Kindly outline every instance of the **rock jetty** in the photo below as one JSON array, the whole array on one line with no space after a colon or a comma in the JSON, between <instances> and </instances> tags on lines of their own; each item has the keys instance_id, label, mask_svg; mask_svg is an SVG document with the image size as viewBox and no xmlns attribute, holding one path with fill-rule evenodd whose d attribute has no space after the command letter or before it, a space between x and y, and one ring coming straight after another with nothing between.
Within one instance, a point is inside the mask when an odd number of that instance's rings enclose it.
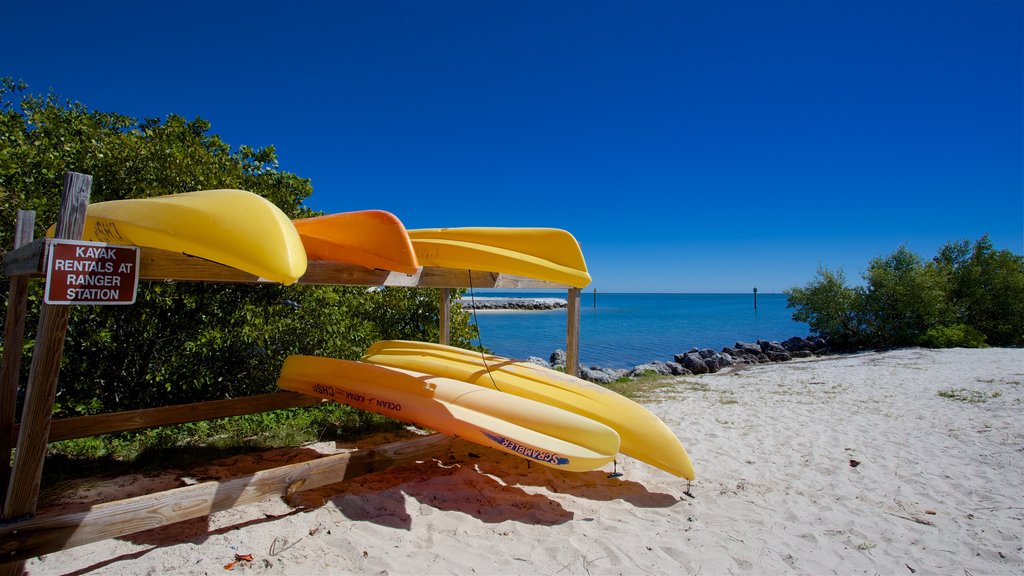
<instances>
[{"instance_id":1,"label":"rock jetty","mask_svg":"<svg viewBox=\"0 0 1024 576\"><path fill-rule=\"evenodd\" d=\"M461 298L459 302L463 309L469 310L473 309L482 310L551 310L567 307L567 300L559 298L528 298L477 297L473 298Z\"/></svg>"},{"instance_id":2,"label":"rock jetty","mask_svg":"<svg viewBox=\"0 0 1024 576\"><path fill-rule=\"evenodd\" d=\"M714 373L728 367L743 365L790 361L795 358L807 358L831 353L826 341L816 335L805 338L794 337L782 342L759 340L755 343L737 342L731 347L725 347L720 351L694 348L675 355L672 361L655 360L628 370L579 365L580 378L600 384L607 384L623 378L634 378L649 373L679 376ZM529 362L557 369L565 369L566 355L563 350L555 350L547 361L537 357L529 357Z\"/></svg>"}]
</instances>

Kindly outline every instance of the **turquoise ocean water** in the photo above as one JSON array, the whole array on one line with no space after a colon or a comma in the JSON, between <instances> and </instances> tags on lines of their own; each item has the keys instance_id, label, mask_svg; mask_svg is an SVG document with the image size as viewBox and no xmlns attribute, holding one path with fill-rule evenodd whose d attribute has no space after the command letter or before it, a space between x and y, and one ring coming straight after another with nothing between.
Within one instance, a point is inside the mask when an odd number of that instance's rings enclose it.
<instances>
[{"instance_id":1,"label":"turquoise ocean water","mask_svg":"<svg viewBox=\"0 0 1024 576\"><path fill-rule=\"evenodd\" d=\"M753 294L597 294L595 307L592 292L583 292L581 305L580 361L587 365L618 368L627 368L654 360L671 361L674 355L694 347L718 350L739 341L753 342L760 339L781 341L793 336L808 336L807 324L793 321L784 294L757 294L757 311L753 306ZM509 312L481 311L477 314L483 345L499 355L516 358L538 356L547 359L553 350L566 348L566 309L550 311ZM475 296L528 297L547 297L566 298L566 292L538 293L477 291Z\"/></svg>"}]
</instances>

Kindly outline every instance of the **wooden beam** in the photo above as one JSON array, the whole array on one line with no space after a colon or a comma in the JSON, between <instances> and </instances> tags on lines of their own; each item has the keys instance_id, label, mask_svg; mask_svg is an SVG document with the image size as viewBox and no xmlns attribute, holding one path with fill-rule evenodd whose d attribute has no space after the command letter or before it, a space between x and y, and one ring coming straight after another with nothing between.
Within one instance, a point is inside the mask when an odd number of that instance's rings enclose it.
<instances>
[{"instance_id":1,"label":"wooden beam","mask_svg":"<svg viewBox=\"0 0 1024 576\"><path fill-rule=\"evenodd\" d=\"M11 277L21 275L39 277L43 276L44 258L48 249L48 239L40 238L9 251L4 257L2 271L3 275Z\"/></svg>"},{"instance_id":2,"label":"wooden beam","mask_svg":"<svg viewBox=\"0 0 1024 576\"><path fill-rule=\"evenodd\" d=\"M27 298L28 278L24 276L11 277L8 296L2 364L0 371L0 511L3 510L11 472L11 451L16 434L14 429L17 394L20 384L20 374L25 323L27 311ZM31 242L34 232L35 212L19 210L16 218L14 248L18 248Z\"/></svg>"},{"instance_id":3,"label":"wooden beam","mask_svg":"<svg viewBox=\"0 0 1024 576\"><path fill-rule=\"evenodd\" d=\"M463 445L466 441L438 434L284 466L229 480L209 482L93 506L89 510L77 513L38 517L0 525L0 557L9 560L21 560L99 541L148 530L244 505L340 482L397 465L429 459Z\"/></svg>"},{"instance_id":4,"label":"wooden beam","mask_svg":"<svg viewBox=\"0 0 1024 576\"><path fill-rule=\"evenodd\" d=\"M567 285L531 278L487 271L426 267L411 275L390 271L369 269L343 263L309 260L306 273L296 282L300 284L453 288L465 287L515 289L567 289ZM254 275L204 259L180 253L152 248L140 247L140 280L163 281L246 283L267 282ZM3 274L8 276L23 275L41 277L51 239L38 239L27 246L8 252L4 259Z\"/></svg>"},{"instance_id":5,"label":"wooden beam","mask_svg":"<svg viewBox=\"0 0 1024 576\"><path fill-rule=\"evenodd\" d=\"M88 437L111 433L136 430L243 415L259 413L289 408L311 406L321 403L321 399L292 392L285 391L261 395L112 413L57 419L52 421L49 436L49 442Z\"/></svg>"},{"instance_id":6,"label":"wooden beam","mask_svg":"<svg viewBox=\"0 0 1024 576\"><path fill-rule=\"evenodd\" d=\"M571 375L575 376L579 376L579 351L581 288L571 288L568 290L567 307L567 329L566 352L566 372Z\"/></svg>"},{"instance_id":7,"label":"wooden beam","mask_svg":"<svg viewBox=\"0 0 1024 576\"><path fill-rule=\"evenodd\" d=\"M4 518L13 519L34 512L38 496L54 401L69 313L67 306L44 304L41 308L34 350L30 370L14 462L4 508ZM59 239L81 239L92 182L92 176L70 172L65 177L55 235ZM23 562L0 565L0 574L19 575L23 572Z\"/></svg>"}]
</instances>

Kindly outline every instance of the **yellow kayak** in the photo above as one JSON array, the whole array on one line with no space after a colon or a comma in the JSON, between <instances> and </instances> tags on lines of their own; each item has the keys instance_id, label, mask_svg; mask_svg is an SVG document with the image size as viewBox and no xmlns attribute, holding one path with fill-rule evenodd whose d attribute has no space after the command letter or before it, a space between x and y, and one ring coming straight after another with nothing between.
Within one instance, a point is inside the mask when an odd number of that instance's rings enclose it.
<instances>
[{"instance_id":1,"label":"yellow kayak","mask_svg":"<svg viewBox=\"0 0 1024 576\"><path fill-rule=\"evenodd\" d=\"M569 471L586 471L598 469L612 461L619 448L619 436L612 429L596 422L551 406L451 379L404 370L350 361L311 356L291 355L285 361L277 384L281 388L326 399L422 426L440 432L458 436L478 444L516 455L549 467Z\"/></svg>"},{"instance_id":2,"label":"yellow kayak","mask_svg":"<svg viewBox=\"0 0 1024 576\"><path fill-rule=\"evenodd\" d=\"M456 379L560 408L600 422L614 429L621 438L620 452L690 481L695 478L693 465L684 447L668 426L644 407L608 389L570 375L533 364L467 350L439 344L408 341L380 341L371 346L361 360L368 363L405 369Z\"/></svg>"},{"instance_id":3,"label":"yellow kayak","mask_svg":"<svg viewBox=\"0 0 1024 576\"><path fill-rule=\"evenodd\" d=\"M581 249L575 238L565 230L549 228L517 228L468 227L408 230L419 265L447 268L478 270L518 275L581 288L589 284L591 280Z\"/></svg>"},{"instance_id":4,"label":"yellow kayak","mask_svg":"<svg viewBox=\"0 0 1024 576\"><path fill-rule=\"evenodd\" d=\"M275 282L291 285L306 272L307 260L300 237L288 217L271 202L253 193L240 190L209 190L150 198L121 200L95 203L88 206L83 240L148 247L183 253L226 265Z\"/></svg>"}]
</instances>

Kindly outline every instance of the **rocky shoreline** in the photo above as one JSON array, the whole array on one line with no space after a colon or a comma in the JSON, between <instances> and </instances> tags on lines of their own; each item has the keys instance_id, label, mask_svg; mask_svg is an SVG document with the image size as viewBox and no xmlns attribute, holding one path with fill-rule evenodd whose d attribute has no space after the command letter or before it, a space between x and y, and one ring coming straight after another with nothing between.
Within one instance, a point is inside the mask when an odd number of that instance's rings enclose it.
<instances>
[{"instance_id":1,"label":"rocky shoreline","mask_svg":"<svg viewBox=\"0 0 1024 576\"><path fill-rule=\"evenodd\" d=\"M517 297L513 298L493 297L476 297L472 298L463 298L458 301L464 310L550 310L567 308L567 300L559 298L523 298Z\"/></svg>"},{"instance_id":2,"label":"rocky shoreline","mask_svg":"<svg viewBox=\"0 0 1024 576\"><path fill-rule=\"evenodd\" d=\"M719 352L709 349L693 348L686 352L675 354L672 361L657 360L628 369L605 368L579 364L579 374L581 378L600 384L607 384L623 378L634 378L650 373L681 376L714 373L728 367L743 365L790 361L795 358L805 358L830 354L830 350L825 339L815 336L805 338L793 337L782 342L759 340L755 343L738 342L732 347L725 347ZM547 361L538 357L527 358L529 362L551 368L564 370L567 356L563 350L555 350Z\"/></svg>"}]
</instances>

